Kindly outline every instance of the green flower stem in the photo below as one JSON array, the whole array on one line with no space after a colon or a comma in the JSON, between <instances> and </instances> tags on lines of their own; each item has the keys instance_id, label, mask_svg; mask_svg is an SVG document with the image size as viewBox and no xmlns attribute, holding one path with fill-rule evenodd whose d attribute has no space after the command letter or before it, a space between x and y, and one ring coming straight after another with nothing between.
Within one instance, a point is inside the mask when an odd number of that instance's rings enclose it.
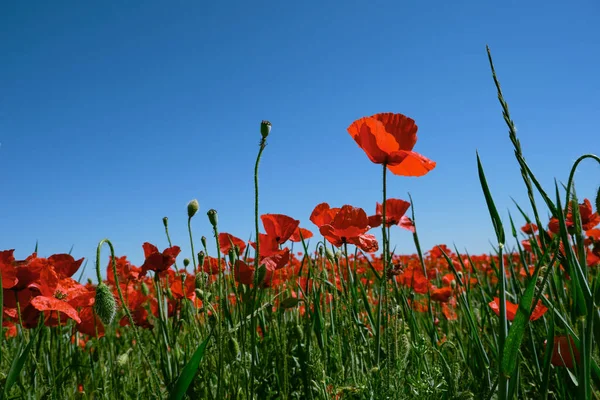
<instances>
[{"instance_id":1,"label":"green flower stem","mask_svg":"<svg viewBox=\"0 0 600 400\"><path fill-rule=\"evenodd\" d=\"M158 379L158 375L145 349L134 320L130 311L128 308L122 293L119 282L116 266L116 261L114 248L109 239L104 239L99 242L97 253L97 259L96 272L100 282L102 281L101 278L99 266L100 262L99 260L101 246L105 243L107 243L110 249L112 260L112 268L115 284L122 307L131 325L138 346L139 346L144 359L150 368L151 381L154 387L153 390L159 390L160 386Z\"/></svg>"},{"instance_id":2,"label":"green flower stem","mask_svg":"<svg viewBox=\"0 0 600 400\"><path fill-rule=\"evenodd\" d=\"M260 141L259 150L256 161L254 171L255 201L255 207L254 211L255 215L255 230L256 250L254 262L254 281L252 309L254 311L256 300L256 294L258 290L258 279L260 263L260 251L259 228L259 201L258 178L259 165L262 154L266 146L266 136L263 136ZM256 361L256 317L253 312L252 316L251 327L251 353L251 369L250 374L251 394L253 399L255 394L254 385L254 373Z\"/></svg>"},{"instance_id":3,"label":"green flower stem","mask_svg":"<svg viewBox=\"0 0 600 400\"><path fill-rule=\"evenodd\" d=\"M192 261L193 263L194 277L198 271L197 270L197 265L195 252L192 233L191 224L192 217L188 217L188 229L192 254Z\"/></svg>"}]
</instances>

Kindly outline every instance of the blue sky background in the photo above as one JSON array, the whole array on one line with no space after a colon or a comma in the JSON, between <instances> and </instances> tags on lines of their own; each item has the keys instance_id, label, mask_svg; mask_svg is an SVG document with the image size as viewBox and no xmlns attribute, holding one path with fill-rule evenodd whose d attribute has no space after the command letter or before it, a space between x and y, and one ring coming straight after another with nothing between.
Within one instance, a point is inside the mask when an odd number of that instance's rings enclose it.
<instances>
[{"instance_id":1,"label":"blue sky background","mask_svg":"<svg viewBox=\"0 0 600 400\"><path fill-rule=\"evenodd\" d=\"M600 36L600 2L592 0L567 3L563 1L351 2L316 1L294 2L158 2L2 1L0 8L0 249L16 249L17 259L31 254L38 239L41 256L73 249L73 255L94 261L96 243L105 236L113 240L117 252L139 265L143 262L142 242L150 241L162 249L167 245L161 218L168 215L173 241L189 256L186 204L196 197L202 206L193 223L197 240L211 234L206 210L216 208L221 229L247 240L253 231L253 166L258 148L260 120L269 119L274 124L260 168L261 213L284 213L301 220L301 226L317 231L307 217L319 202L357 205L372 214L381 195L380 167L371 163L345 130L353 120L379 112L401 112L417 120L420 135L415 150L438 162L436 170L421 178L388 177L388 196L406 199L409 191L416 203L417 223L424 250L442 242L474 253L489 252L494 234L478 179L475 150L479 150L496 203L508 225L508 209L517 213L510 196L530 211L491 77L484 45L489 43L528 163L551 193L555 177L566 183L570 166L579 155L600 150L598 139ZM578 195L592 198L600 182L599 167L589 162L577 173ZM410 232L394 229L392 241L403 254L415 252Z\"/></svg>"}]
</instances>

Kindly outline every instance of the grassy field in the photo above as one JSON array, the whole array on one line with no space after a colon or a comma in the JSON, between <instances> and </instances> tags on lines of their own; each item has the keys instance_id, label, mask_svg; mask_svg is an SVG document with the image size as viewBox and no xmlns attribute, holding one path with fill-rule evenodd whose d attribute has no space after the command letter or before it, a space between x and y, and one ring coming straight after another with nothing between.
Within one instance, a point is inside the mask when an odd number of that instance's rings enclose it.
<instances>
[{"instance_id":1,"label":"grassy field","mask_svg":"<svg viewBox=\"0 0 600 400\"><path fill-rule=\"evenodd\" d=\"M80 283L83 261L64 253L43 258L35 252L25 260L14 260L14 249L0 252L1 281L0 398L14 399L407 399L599 398L600 284L597 271L600 266L600 190L594 199L577 199L572 181L580 161L600 162L596 155L582 155L573 166L566 186L543 189L527 164L489 56L503 114L531 204L516 207L514 219L501 220L484 174L483 162L477 157L480 182L497 240L489 255L466 254L443 245L424 250L419 243L418 218L411 200L386 198L387 175L423 176L436 167L435 162L414 151L417 127L412 119L401 114L385 113L359 119L348 127L349 134L365 152L369 160L381 170L383 196L373 216L352 205L317 204L309 219L315 226L299 227L299 221L287 215L259 213L259 163L272 127L268 120L261 123L255 174L255 240L249 243L219 230L217 211L207 211L214 236L195 238L192 226L199 216L198 201L188 203L189 240L193 251L188 257L170 240L168 218L162 219L170 247L161 250L149 242L142 245L146 261L136 267L106 238L99 243L95 265L97 280ZM414 241L415 254L394 254L389 238L403 228ZM381 230L380 242L371 232ZM507 239L518 244L509 248Z\"/></svg>"}]
</instances>

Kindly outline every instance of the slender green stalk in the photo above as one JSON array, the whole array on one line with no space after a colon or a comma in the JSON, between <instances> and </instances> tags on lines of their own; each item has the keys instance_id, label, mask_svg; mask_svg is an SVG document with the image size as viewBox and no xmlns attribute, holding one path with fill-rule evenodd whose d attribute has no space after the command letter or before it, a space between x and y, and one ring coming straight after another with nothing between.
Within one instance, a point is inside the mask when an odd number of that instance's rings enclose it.
<instances>
[{"instance_id":1,"label":"slender green stalk","mask_svg":"<svg viewBox=\"0 0 600 400\"><path fill-rule=\"evenodd\" d=\"M116 259L113 245L107 238L100 241L97 250L97 266L96 270L99 282L102 282L99 266L100 261L100 252L101 246L105 243L109 245L112 261L112 268L115 284L123 310L124 310L130 323L141 352L150 370L151 381L155 389L154 388L156 394L160 387L158 379L158 375L146 351L138 331L134 320L125 300L120 287L116 265Z\"/></svg>"},{"instance_id":2,"label":"slender green stalk","mask_svg":"<svg viewBox=\"0 0 600 400\"><path fill-rule=\"evenodd\" d=\"M172 244L168 228L168 217L163 217L163 223L165 230L165 231L169 245L169 247L172 247ZM174 267L175 265L175 269L178 269L176 261L175 260Z\"/></svg>"},{"instance_id":3,"label":"slender green stalk","mask_svg":"<svg viewBox=\"0 0 600 400\"><path fill-rule=\"evenodd\" d=\"M223 367L224 363L223 334L222 325L224 322L225 309L227 306L223 288L224 276L223 277L224 272L221 268L221 253L219 239L218 224L217 213L215 209L210 209L207 214L210 222L213 228L213 232L217 248L218 281L219 314L217 325L218 363L217 366L217 398L222 398L221 394L223 383Z\"/></svg>"},{"instance_id":4,"label":"slender green stalk","mask_svg":"<svg viewBox=\"0 0 600 400\"><path fill-rule=\"evenodd\" d=\"M266 146L266 141L271 129L271 123L268 121L261 121L261 138L259 146L259 150L255 164L254 173L254 187L255 191L254 206L256 251L254 261L254 282L252 306L252 312L255 308L256 296L259 284L258 278L260 274L260 252L259 217L259 197L258 176L260 160L263 152ZM250 375L251 385L251 395L253 399L255 395L255 382L254 374L256 367L256 317L253 312L252 316L251 329L252 329L251 336L251 349L252 353L251 360L251 371Z\"/></svg>"}]
</instances>

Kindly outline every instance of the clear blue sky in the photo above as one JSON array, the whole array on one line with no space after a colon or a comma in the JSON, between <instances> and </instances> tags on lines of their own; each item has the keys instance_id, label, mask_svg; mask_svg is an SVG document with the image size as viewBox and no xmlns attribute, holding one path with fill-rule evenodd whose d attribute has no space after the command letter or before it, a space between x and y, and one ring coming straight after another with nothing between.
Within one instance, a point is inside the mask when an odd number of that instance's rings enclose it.
<instances>
[{"instance_id":1,"label":"clear blue sky","mask_svg":"<svg viewBox=\"0 0 600 400\"><path fill-rule=\"evenodd\" d=\"M161 219L168 215L172 238L189 258L186 204L196 197L202 207L193 222L197 240L211 234L206 212L211 208L218 210L220 229L247 240L253 231L253 165L258 148L260 120L267 119L274 123L260 170L261 213L284 213L301 220L301 226L317 231L308 218L315 205L325 201L336 207L347 203L373 212L381 196L380 167L371 163L345 130L354 119L380 112L401 112L417 120L420 135L415 149L438 163L437 168L424 178L389 177L388 196L406 199L409 191L415 200L418 226L424 250L442 242L474 253L489 252L493 231L477 175L475 150L480 152L497 205L508 224L508 210L517 213L510 196L530 210L490 74L485 48L489 44L528 162L551 193L554 176L565 183L571 163L582 153L599 151L600 80L597 70L600 60L600 3L594 0L574 2L556 1L359 2L345 1L202 2L188 1L159 2L3 1L0 6L0 249L16 249L17 259L29 255L38 239L41 256L73 249L73 255L94 261L96 243L105 236L113 240L117 251L139 265L143 260L142 242L151 241L162 250L167 244ZM577 176L579 196L591 198L600 183L599 166L585 163ZM394 228L392 240L399 252L414 253L411 233Z\"/></svg>"}]
</instances>

